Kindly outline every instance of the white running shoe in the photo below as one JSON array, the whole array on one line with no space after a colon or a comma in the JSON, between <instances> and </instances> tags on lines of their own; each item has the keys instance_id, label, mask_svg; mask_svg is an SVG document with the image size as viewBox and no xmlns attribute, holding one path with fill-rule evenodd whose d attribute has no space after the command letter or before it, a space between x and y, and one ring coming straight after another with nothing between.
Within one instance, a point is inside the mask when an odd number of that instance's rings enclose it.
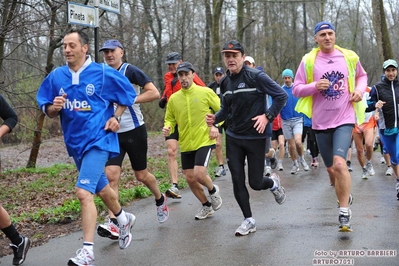
<instances>
[{"instance_id":1,"label":"white running shoe","mask_svg":"<svg viewBox=\"0 0 399 266\"><path fill-rule=\"evenodd\" d=\"M385 173L386 176L392 176L394 171L393 172L393 168L390 166L389 165Z\"/></svg>"},{"instance_id":2,"label":"white running shoe","mask_svg":"<svg viewBox=\"0 0 399 266\"><path fill-rule=\"evenodd\" d=\"M284 171L284 168L281 162L279 162L277 166L278 170L280 171Z\"/></svg>"},{"instance_id":3,"label":"white running shoe","mask_svg":"<svg viewBox=\"0 0 399 266\"><path fill-rule=\"evenodd\" d=\"M256 232L255 220L254 219L252 223L249 219L245 219L240 226L236 229L235 234L237 236L244 236L249 234L250 233Z\"/></svg>"},{"instance_id":4,"label":"white running shoe","mask_svg":"<svg viewBox=\"0 0 399 266\"><path fill-rule=\"evenodd\" d=\"M222 205L222 199L220 195L220 190L218 186L216 185L214 185L216 192L213 194L209 194L213 210L215 211L219 210Z\"/></svg>"},{"instance_id":5,"label":"white running shoe","mask_svg":"<svg viewBox=\"0 0 399 266\"><path fill-rule=\"evenodd\" d=\"M198 220L202 220L207 218L213 214L214 212L214 211L211 205L210 207L207 206L202 206L199 210L199 212L195 215L195 219Z\"/></svg>"},{"instance_id":6,"label":"white running shoe","mask_svg":"<svg viewBox=\"0 0 399 266\"><path fill-rule=\"evenodd\" d=\"M215 176L218 177L224 176L226 175L226 171L224 167L220 166L219 165L217 172L216 170Z\"/></svg>"},{"instance_id":7,"label":"white running shoe","mask_svg":"<svg viewBox=\"0 0 399 266\"><path fill-rule=\"evenodd\" d=\"M347 213L340 212L339 216L339 220L340 224L339 229L340 232L352 232L352 231L350 223L351 215L352 214L350 208Z\"/></svg>"},{"instance_id":8,"label":"white running shoe","mask_svg":"<svg viewBox=\"0 0 399 266\"><path fill-rule=\"evenodd\" d=\"M277 186L274 190L270 190L274 196L277 203L281 205L282 204L285 202L286 198L286 193L284 188L281 184L280 182L280 178L276 173L272 173L270 178L274 181Z\"/></svg>"},{"instance_id":9,"label":"white running shoe","mask_svg":"<svg viewBox=\"0 0 399 266\"><path fill-rule=\"evenodd\" d=\"M117 225L115 224L109 219L109 221L108 222L103 224L99 224L97 228L97 234L102 237L107 237L113 240L118 240L119 238L119 229Z\"/></svg>"},{"instance_id":10,"label":"white running shoe","mask_svg":"<svg viewBox=\"0 0 399 266\"><path fill-rule=\"evenodd\" d=\"M265 166L264 169L264 174L263 172L264 176L270 176L272 171L272 170L271 166Z\"/></svg>"},{"instance_id":11,"label":"white running shoe","mask_svg":"<svg viewBox=\"0 0 399 266\"><path fill-rule=\"evenodd\" d=\"M120 223L119 226L119 245L120 249L124 249L128 247L130 245L132 238L131 230L134 224L135 224L136 218L133 214L129 213L126 213L126 217L128 221L127 224L121 225Z\"/></svg>"},{"instance_id":12,"label":"white running shoe","mask_svg":"<svg viewBox=\"0 0 399 266\"><path fill-rule=\"evenodd\" d=\"M299 171L299 167L297 165L293 165L291 170L291 174L295 174Z\"/></svg>"},{"instance_id":13,"label":"white running shoe","mask_svg":"<svg viewBox=\"0 0 399 266\"><path fill-rule=\"evenodd\" d=\"M167 204L167 198L163 193L164 199L164 201L162 205L156 207L157 211L157 219L159 223L163 223L168 220L169 214L169 210Z\"/></svg>"},{"instance_id":14,"label":"white running shoe","mask_svg":"<svg viewBox=\"0 0 399 266\"><path fill-rule=\"evenodd\" d=\"M304 158L302 157L300 160L300 162L302 166L305 171L309 171L310 169Z\"/></svg>"},{"instance_id":15,"label":"white running shoe","mask_svg":"<svg viewBox=\"0 0 399 266\"><path fill-rule=\"evenodd\" d=\"M361 174L362 179L368 179L368 172L366 166L362 168L362 176Z\"/></svg>"},{"instance_id":16,"label":"white running shoe","mask_svg":"<svg viewBox=\"0 0 399 266\"><path fill-rule=\"evenodd\" d=\"M94 254L90 254L90 253L87 249L83 248L76 250L76 257L72 258L69 259L68 264L70 266L94 266L94 262L95 262L94 258Z\"/></svg>"},{"instance_id":17,"label":"white running shoe","mask_svg":"<svg viewBox=\"0 0 399 266\"><path fill-rule=\"evenodd\" d=\"M366 170L367 168L368 175L372 176L375 175L375 171L371 162L369 160L366 164Z\"/></svg>"}]
</instances>

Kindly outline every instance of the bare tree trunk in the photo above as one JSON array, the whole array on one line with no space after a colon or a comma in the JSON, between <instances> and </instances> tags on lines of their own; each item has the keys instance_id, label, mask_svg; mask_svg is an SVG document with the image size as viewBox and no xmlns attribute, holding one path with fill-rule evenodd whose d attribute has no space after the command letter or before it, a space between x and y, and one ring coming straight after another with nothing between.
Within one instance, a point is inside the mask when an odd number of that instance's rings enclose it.
<instances>
[{"instance_id":1,"label":"bare tree trunk","mask_svg":"<svg viewBox=\"0 0 399 266\"><path fill-rule=\"evenodd\" d=\"M223 4L224 0L213 0L213 4L212 25L212 68L216 67L220 64L221 58L221 51L220 53L222 44L220 42L219 32L220 30L220 18Z\"/></svg>"},{"instance_id":2,"label":"bare tree trunk","mask_svg":"<svg viewBox=\"0 0 399 266\"><path fill-rule=\"evenodd\" d=\"M243 21L244 13L244 0L237 0L237 37L237 41L241 42L242 44L244 32L244 25Z\"/></svg>"},{"instance_id":3,"label":"bare tree trunk","mask_svg":"<svg viewBox=\"0 0 399 266\"><path fill-rule=\"evenodd\" d=\"M349 48L353 50L354 49L356 48L356 42L358 34L359 28L359 17L360 9L357 9L355 15L356 13L355 18L354 25L353 36L350 47ZM357 6L360 6L360 0L357 1Z\"/></svg>"},{"instance_id":4,"label":"bare tree trunk","mask_svg":"<svg viewBox=\"0 0 399 266\"><path fill-rule=\"evenodd\" d=\"M244 45L246 52L247 50L246 54L252 56L255 60L256 63L257 61L257 59L254 53L253 33L254 32L250 30L244 31L243 29L243 35L242 44ZM246 18L252 14L253 14L252 8L252 0L244 0L244 12L243 10L244 17L243 22L244 24L247 22L245 18Z\"/></svg>"},{"instance_id":5,"label":"bare tree trunk","mask_svg":"<svg viewBox=\"0 0 399 266\"><path fill-rule=\"evenodd\" d=\"M291 9L292 18L291 16L292 23L291 21L292 28L291 30L293 37L293 39L296 40L298 39L297 27L297 23L299 15L297 10L297 6L298 5L290 3ZM298 51L298 45L296 41L294 41L292 45L293 46L292 48L293 52L290 56L289 65L293 66L294 65L296 64L295 59L295 55L300 54Z\"/></svg>"},{"instance_id":6,"label":"bare tree trunk","mask_svg":"<svg viewBox=\"0 0 399 266\"><path fill-rule=\"evenodd\" d=\"M244 0L238 0L237 3L237 40L243 44L244 38L244 34L245 30L256 20L253 19L245 25L244 24Z\"/></svg>"},{"instance_id":7,"label":"bare tree trunk","mask_svg":"<svg viewBox=\"0 0 399 266\"><path fill-rule=\"evenodd\" d=\"M204 80L206 80L210 81L211 79L211 71L209 70L211 53L211 46L210 48L211 43L211 39L212 19L212 15L211 6L210 0L206 0L204 1L205 9L205 46L204 71Z\"/></svg>"},{"instance_id":8,"label":"bare tree trunk","mask_svg":"<svg viewBox=\"0 0 399 266\"><path fill-rule=\"evenodd\" d=\"M325 0L321 0L320 7L320 21L323 21L324 20L324 16L325 8L324 9L325 5Z\"/></svg>"},{"instance_id":9,"label":"bare tree trunk","mask_svg":"<svg viewBox=\"0 0 399 266\"><path fill-rule=\"evenodd\" d=\"M150 1L152 0L141 0L143 7L144 5L144 10L146 17L147 22L153 36L156 42L157 60L156 68L158 80L159 87L163 88L163 83L162 66L163 62L162 53L162 20L158 11L157 0ZM151 15L152 12L154 14L154 18ZM154 27L154 20L156 25Z\"/></svg>"},{"instance_id":10,"label":"bare tree trunk","mask_svg":"<svg viewBox=\"0 0 399 266\"><path fill-rule=\"evenodd\" d=\"M384 12L383 0L372 0L373 18L373 25L376 35L378 50L379 57L382 62L390 58L394 58L387 25L385 11Z\"/></svg>"},{"instance_id":11,"label":"bare tree trunk","mask_svg":"<svg viewBox=\"0 0 399 266\"><path fill-rule=\"evenodd\" d=\"M50 6L51 10L50 34L50 41L47 56L46 74L50 73L54 66L53 59L54 51L60 47L61 43L62 37L55 37L55 32L56 16L58 7L49 1L46 1L49 6ZM36 128L34 131L33 141L29 158L27 164L27 168L35 168L40 147L41 143L41 137L45 116L43 112L40 109L38 112Z\"/></svg>"},{"instance_id":12,"label":"bare tree trunk","mask_svg":"<svg viewBox=\"0 0 399 266\"><path fill-rule=\"evenodd\" d=\"M2 17L1 21L0 42L0 84L4 83L5 78L3 75L3 71L2 71L4 55L4 49L6 37L8 32L10 32L9 25L10 23L14 18L16 14L16 11L18 4L19 1L15 0L11 1L5 0L3 4ZM1 156L0 158L0 173L1 171Z\"/></svg>"},{"instance_id":13,"label":"bare tree trunk","mask_svg":"<svg viewBox=\"0 0 399 266\"><path fill-rule=\"evenodd\" d=\"M3 8L2 14L2 18L0 32L0 70L2 69L4 56L4 50L5 40L7 35L11 30L9 27L10 22L14 19L17 14L15 12L18 6L19 1L18 0L8 1L10 0L5 0L3 4L4 10Z\"/></svg>"},{"instance_id":14,"label":"bare tree trunk","mask_svg":"<svg viewBox=\"0 0 399 266\"><path fill-rule=\"evenodd\" d=\"M308 51L308 46L307 39L308 37L307 20L306 3L302 3L303 11L303 23L304 39L304 45L303 47L304 51Z\"/></svg>"}]
</instances>

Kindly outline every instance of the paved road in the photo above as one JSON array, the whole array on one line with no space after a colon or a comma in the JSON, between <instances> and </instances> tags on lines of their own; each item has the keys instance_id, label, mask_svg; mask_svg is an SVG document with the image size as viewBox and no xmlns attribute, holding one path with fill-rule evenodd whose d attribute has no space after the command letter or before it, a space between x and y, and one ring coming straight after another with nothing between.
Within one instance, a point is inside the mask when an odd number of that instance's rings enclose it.
<instances>
[{"instance_id":1,"label":"paved road","mask_svg":"<svg viewBox=\"0 0 399 266\"><path fill-rule=\"evenodd\" d=\"M258 192L250 190L253 213L257 226L257 232L244 237L237 237L233 234L242 221L242 215L232 193L232 186L229 174L214 182L220 186L223 199L223 207L208 219L200 221L193 220L200 205L189 190L183 191L182 200L169 200L170 219L164 224L157 224L153 198L145 199L136 202L125 208L137 215L137 221L133 229L133 242L127 250L120 250L117 242L95 236L96 266L113 265L171 265L175 266L198 265L356 265L399 265L399 258L397 253L399 249L399 203L396 199L395 179L384 175L386 166L379 163L379 157L375 154L374 163L376 175L368 180L361 180L359 165L354 160L353 187L352 192L354 196L352 226L354 231L350 233L338 233L338 212L335 193L331 186L324 166L307 172L301 171L296 175L289 174L290 164L289 159L285 159L284 166L286 170L281 173L282 182L287 192L287 201L282 205L278 205L269 191ZM68 260L82 244L82 232L77 232L51 241L43 246L32 248L29 252L25 266L53 265L66 265ZM12 256L0 258L2 265L11 265ZM333 260L331 254L342 251L340 259Z\"/></svg>"}]
</instances>

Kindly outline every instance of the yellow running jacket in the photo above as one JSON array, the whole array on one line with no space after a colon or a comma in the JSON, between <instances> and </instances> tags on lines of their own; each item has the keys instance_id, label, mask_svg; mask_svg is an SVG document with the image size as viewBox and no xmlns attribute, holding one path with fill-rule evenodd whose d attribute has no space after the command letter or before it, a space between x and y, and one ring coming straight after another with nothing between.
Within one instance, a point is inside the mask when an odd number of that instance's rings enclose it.
<instances>
[{"instance_id":1,"label":"yellow running jacket","mask_svg":"<svg viewBox=\"0 0 399 266\"><path fill-rule=\"evenodd\" d=\"M182 89L171 95L168 102L165 115L164 123L164 127L170 127L172 134L177 123L178 124L180 151L182 152L186 152L198 150L199 148L216 144L216 140L211 140L209 136L210 129L207 125L205 120L206 114L217 112L220 108L220 99L216 93L210 88L198 86L194 82L189 89Z\"/></svg>"}]
</instances>

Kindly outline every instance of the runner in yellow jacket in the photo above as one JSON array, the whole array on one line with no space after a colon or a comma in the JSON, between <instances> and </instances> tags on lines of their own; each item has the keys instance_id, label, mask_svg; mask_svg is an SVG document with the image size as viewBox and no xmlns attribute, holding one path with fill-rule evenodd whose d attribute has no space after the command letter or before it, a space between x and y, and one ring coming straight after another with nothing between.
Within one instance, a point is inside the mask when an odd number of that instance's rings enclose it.
<instances>
[{"instance_id":1,"label":"runner in yellow jacket","mask_svg":"<svg viewBox=\"0 0 399 266\"><path fill-rule=\"evenodd\" d=\"M219 132L216 126L210 127L206 124L205 117L211 108L216 113L220 108L220 99L212 89L199 86L193 83L195 69L190 62L182 62L177 68L178 78L183 88L170 96L167 106L164 124L162 131L165 137L172 133L177 123L179 126L179 137L182 168L188 184L194 194L202 204L202 207L196 215L195 219L199 220L207 218L222 206L222 200L219 193L219 187L213 184L212 180L207 173L207 169L211 154L212 148L215 148L216 140ZM205 186L209 192L210 202L205 194L202 186Z\"/></svg>"}]
</instances>

